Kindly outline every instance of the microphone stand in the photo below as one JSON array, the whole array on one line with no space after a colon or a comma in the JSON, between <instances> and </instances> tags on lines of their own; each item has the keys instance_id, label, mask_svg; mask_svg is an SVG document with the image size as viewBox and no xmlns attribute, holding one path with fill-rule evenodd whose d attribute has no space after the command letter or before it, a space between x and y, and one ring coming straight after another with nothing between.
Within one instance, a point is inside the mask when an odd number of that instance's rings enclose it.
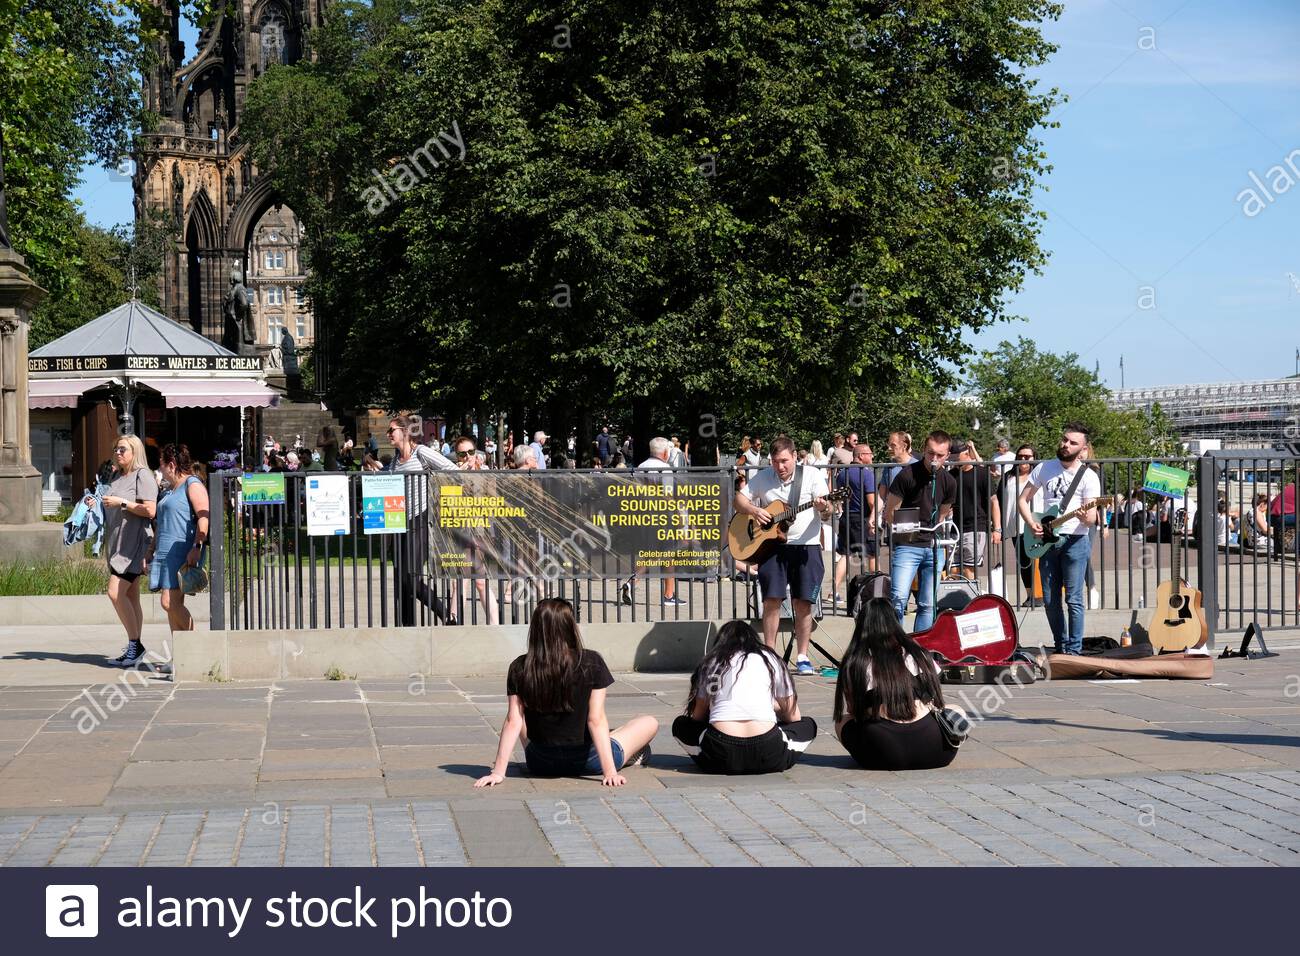
<instances>
[{"instance_id":1,"label":"microphone stand","mask_svg":"<svg viewBox=\"0 0 1300 956\"><path fill-rule=\"evenodd\" d=\"M933 626L933 615L937 615L937 604L939 584L939 573L938 558L939 550L937 529L932 535L932 619L931 626ZM938 467L934 467L932 471L932 485L931 490L932 504L931 525L937 527L938 523L937 481Z\"/></svg>"}]
</instances>

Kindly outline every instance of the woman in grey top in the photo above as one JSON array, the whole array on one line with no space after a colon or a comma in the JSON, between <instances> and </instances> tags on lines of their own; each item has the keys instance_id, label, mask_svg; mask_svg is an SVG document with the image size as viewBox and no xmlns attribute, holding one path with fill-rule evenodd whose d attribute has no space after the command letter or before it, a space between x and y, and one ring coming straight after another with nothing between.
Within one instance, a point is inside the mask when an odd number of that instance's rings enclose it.
<instances>
[{"instance_id":1,"label":"woman in grey top","mask_svg":"<svg viewBox=\"0 0 1300 956\"><path fill-rule=\"evenodd\" d=\"M156 513L158 486L152 471L148 468L143 443L135 434L118 437L113 450L115 469L107 494L102 499L105 521L106 554L110 575L108 595L127 633L128 643L122 654L111 663L129 668L139 663L145 651L140 639L143 623L143 613L139 597L140 577L147 569L153 546L153 523Z\"/></svg>"}]
</instances>

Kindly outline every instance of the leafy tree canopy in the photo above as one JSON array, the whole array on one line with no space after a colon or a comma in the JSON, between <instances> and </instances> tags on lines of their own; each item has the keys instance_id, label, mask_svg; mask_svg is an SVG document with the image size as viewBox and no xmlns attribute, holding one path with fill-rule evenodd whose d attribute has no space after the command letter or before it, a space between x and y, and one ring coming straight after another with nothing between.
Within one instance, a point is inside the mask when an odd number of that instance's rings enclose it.
<instances>
[{"instance_id":1,"label":"leafy tree canopy","mask_svg":"<svg viewBox=\"0 0 1300 956\"><path fill-rule=\"evenodd\" d=\"M611 405L648 400L668 419L697 408L734 423L781 413L791 429L852 407L858 394L891 394L914 382L930 387L963 351L961 335L999 320L1005 295L1043 262L1031 189L1047 170L1036 135L1056 98L1024 77L1052 51L1038 28L1060 8L1047 0L955 4L938 0L720 0L710 3L378 0L372 5L343 1L311 40L315 56L293 67L275 67L252 86L240 130L306 225L312 301L331 326L335 397L396 407L444 403Z\"/></svg>"}]
</instances>

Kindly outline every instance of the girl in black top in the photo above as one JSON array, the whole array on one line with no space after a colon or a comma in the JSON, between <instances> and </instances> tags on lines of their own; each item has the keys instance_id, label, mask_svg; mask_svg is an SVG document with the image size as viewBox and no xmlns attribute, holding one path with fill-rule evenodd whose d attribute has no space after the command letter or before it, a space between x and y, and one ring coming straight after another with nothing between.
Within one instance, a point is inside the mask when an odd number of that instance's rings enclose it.
<instances>
[{"instance_id":1,"label":"girl in black top","mask_svg":"<svg viewBox=\"0 0 1300 956\"><path fill-rule=\"evenodd\" d=\"M833 712L837 737L859 764L866 769L889 770L933 769L950 765L957 752L948 742L934 711L945 708L935 659L904 631L888 599L875 598L866 603L857 620L854 635L840 667Z\"/></svg>"},{"instance_id":2,"label":"girl in black top","mask_svg":"<svg viewBox=\"0 0 1300 956\"><path fill-rule=\"evenodd\" d=\"M649 744L657 732L659 723L653 716L638 716L611 732L605 712L606 688L615 682L600 654L582 648L573 608L567 600L551 598L540 601L530 621L527 652L512 663L507 676L508 711L502 729L495 763L491 772L475 781L476 788L502 783L517 739L523 743L528 771L537 776L577 776L600 774L604 785L621 786L627 782L618 771L624 767L645 764L650 754Z\"/></svg>"}]
</instances>

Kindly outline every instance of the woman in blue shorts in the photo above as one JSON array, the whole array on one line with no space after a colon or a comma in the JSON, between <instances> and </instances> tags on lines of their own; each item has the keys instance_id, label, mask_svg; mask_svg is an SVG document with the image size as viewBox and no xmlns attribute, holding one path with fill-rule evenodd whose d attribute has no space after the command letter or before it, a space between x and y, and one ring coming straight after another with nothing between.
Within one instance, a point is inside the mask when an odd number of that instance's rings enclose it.
<instances>
[{"instance_id":1,"label":"woman in blue shorts","mask_svg":"<svg viewBox=\"0 0 1300 956\"><path fill-rule=\"evenodd\" d=\"M644 714L611 731L605 711L606 689L615 682L600 654L582 647L573 607L567 600L552 598L540 601L530 621L527 653L512 661L507 678L508 711L502 729L496 759L491 772L475 781L478 788L502 783L516 742L523 741L526 763L531 775L546 777L600 775L605 786L623 786L627 780L618 772L625 767L643 765L650 755L650 742L658 731L658 720Z\"/></svg>"}]
</instances>

